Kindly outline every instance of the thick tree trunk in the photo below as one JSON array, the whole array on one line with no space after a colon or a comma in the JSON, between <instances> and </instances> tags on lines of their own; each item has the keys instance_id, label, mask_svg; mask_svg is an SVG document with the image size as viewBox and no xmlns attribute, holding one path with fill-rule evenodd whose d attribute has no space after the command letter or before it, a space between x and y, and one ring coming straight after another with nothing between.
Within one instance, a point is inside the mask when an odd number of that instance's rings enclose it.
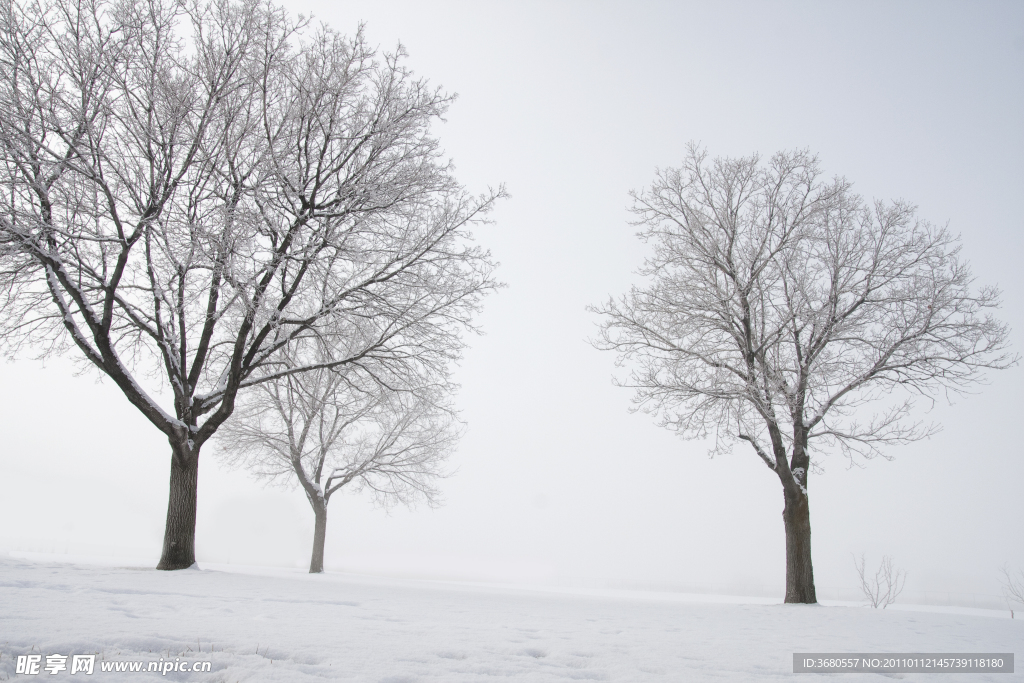
<instances>
[{"instance_id":1,"label":"thick tree trunk","mask_svg":"<svg viewBox=\"0 0 1024 683\"><path fill-rule=\"evenodd\" d=\"M319 508L314 505L315 519L313 546L309 573L323 573L323 564L327 516L327 511L326 506Z\"/></svg>"},{"instance_id":2,"label":"thick tree trunk","mask_svg":"<svg viewBox=\"0 0 1024 683\"><path fill-rule=\"evenodd\" d=\"M171 463L170 486L162 556L157 566L157 570L172 570L190 568L195 562L195 535L197 500L198 452L185 458L172 456Z\"/></svg>"},{"instance_id":3,"label":"thick tree trunk","mask_svg":"<svg viewBox=\"0 0 1024 683\"><path fill-rule=\"evenodd\" d=\"M814 584L811 551L811 532L808 499L807 495L798 489L793 492L785 488L785 507L783 513L786 536L786 603L817 603Z\"/></svg>"}]
</instances>

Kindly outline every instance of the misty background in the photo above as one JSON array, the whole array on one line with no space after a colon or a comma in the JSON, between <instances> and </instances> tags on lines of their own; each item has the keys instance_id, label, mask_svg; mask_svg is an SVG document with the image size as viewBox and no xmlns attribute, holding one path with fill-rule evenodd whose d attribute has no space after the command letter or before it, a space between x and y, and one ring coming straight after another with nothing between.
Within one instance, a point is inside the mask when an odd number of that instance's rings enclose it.
<instances>
[{"instance_id":1,"label":"misty background","mask_svg":"<svg viewBox=\"0 0 1024 683\"><path fill-rule=\"evenodd\" d=\"M649 185L657 168L680 164L689 140L700 142L714 157L806 147L818 154L827 173L847 176L865 198L905 199L919 205L919 216L958 233L979 284L998 284L1016 351L1024 332L1024 213L1024 4L1017 2L788 3L314 2L291 0L286 6L351 34L362 20L371 43L390 51L401 41L416 73L460 96L437 133L461 180L472 192L505 183L511 195L476 236L502 264L497 276L509 286L488 299L457 376L467 432L450 464L458 471L443 483L444 507L384 510L342 490L329 508L326 569L440 578L784 594L783 499L776 478L747 447L709 460L705 443L681 440L643 414L629 414L631 391L613 386L614 356L591 348L597 318L584 308L628 289L646 252L629 223L627 191ZM919 415L945 426L939 435L855 467L839 454L820 457L826 471L809 479L814 558L820 600L857 589L852 553L866 552L869 566L888 553L908 574L904 601L999 594L999 567L1024 567L1024 461L1020 439L1022 368L996 373L972 396L919 405ZM0 363L0 550L103 555L157 563L166 513L170 447L114 387L65 359L34 360L26 353L14 363ZM202 453L196 548L198 562L308 566L313 511L299 489L267 488L243 471L222 468L211 443Z\"/></svg>"}]
</instances>

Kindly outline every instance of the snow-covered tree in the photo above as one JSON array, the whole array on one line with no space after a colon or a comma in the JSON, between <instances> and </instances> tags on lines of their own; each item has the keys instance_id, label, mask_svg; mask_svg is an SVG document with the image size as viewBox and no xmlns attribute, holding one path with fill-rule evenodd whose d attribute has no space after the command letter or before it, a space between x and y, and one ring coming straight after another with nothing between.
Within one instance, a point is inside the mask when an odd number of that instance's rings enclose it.
<instances>
[{"instance_id":1,"label":"snow-covered tree","mask_svg":"<svg viewBox=\"0 0 1024 683\"><path fill-rule=\"evenodd\" d=\"M923 438L935 429L910 418L914 397L961 391L978 382L985 368L1003 368L1017 361L1008 349L1008 328L990 315L1000 296L994 287L975 288L969 266L960 259L956 237L916 217L916 208L901 201L866 203L844 179L823 180L816 158L805 152L778 153L765 165L758 157L709 159L693 145L682 167L660 171L649 189L632 195L641 238L654 248L639 274L648 282L594 309L603 319L598 347L613 351L633 368L626 385L634 389L637 406L659 416L661 424L688 438L714 437L716 450L743 440L778 479L783 491L787 557L786 602L816 602L811 556L808 478L825 451L834 447L851 457L881 455L884 447ZM872 418L863 413L868 403L881 407Z\"/></svg>"},{"instance_id":2,"label":"snow-covered tree","mask_svg":"<svg viewBox=\"0 0 1024 683\"><path fill-rule=\"evenodd\" d=\"M469 243L471 225L483 218L501 191L473 198L457 182L429 130L453 99L406 70L402 53L377 54L359 32L348 38L326 27L312 28L268 3L226 0L198 3L170 0L11 0L0 7L0 323L7 350L73 354L108 377L171 444L170 496L160 569L184 568L193 564L199 449L231 417L238 394L276 377L341 366L414 366L437 361L440 339L456 341L493 282L490 255ZM325 339L338 355L287 367L279 358L299 342ZM422 339L432 339L430 359L423 355Z\"/></svg>"},{"instance_id":3,"label":"snow-covered tree","mask_svg":"<svg viewBox=\"0 0 1024 683\"><path fill-rule=\"evenodd\" d=\"M384 506L424 499L432 505L439 501L434 481L445 474L443 466L458 437L457 420L449 402L452 388L446 380L437 382L407 373L386 379L336 370L324 369L281 377L263 384L240 400L235 416L220 431L218 439L223 459L232 465L248 467L259 478L301 486L313 510L315 520L310 573L322 573L329 500L344 487L353 492L368 490Z\"/></svg>"}]
</instances>

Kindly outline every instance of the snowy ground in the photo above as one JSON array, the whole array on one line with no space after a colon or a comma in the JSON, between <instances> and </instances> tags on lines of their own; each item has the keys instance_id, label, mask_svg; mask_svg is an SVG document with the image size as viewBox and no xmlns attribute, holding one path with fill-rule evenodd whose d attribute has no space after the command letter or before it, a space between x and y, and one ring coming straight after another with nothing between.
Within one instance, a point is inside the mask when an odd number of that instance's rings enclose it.
<instances>
[{"instance_id":1,"label":"snowy ground","mask_svg":"<svg viewBox=\"0 0 1024 683\"><path fill-rule=\"evenodd\" d=\"M142 568L60 563L23 554L19 557L0 555L0 680L80 680L67 674L15 675L15 657L23 653L54 654L97 653L103 661L211 661L211 673L101 673L98 669L84 680L306 681L330 679L383 683L496 681L685 681L820 680L824 674L792 674L793 652L1009 652L1024 653L1024 621L984 610L875 610L850 606L786 606L756 599L615 591L549 590L380 578L340 574L311 576L288 570L243 570L222 566L171 573ZM939 680L1001 681L1024 680L1024 674L941 674ZM832 674L841 681L880 680L879 674ZM932 674L898 674L888 676L905 680L936 680Z\"/></svg>"}]
</instances>

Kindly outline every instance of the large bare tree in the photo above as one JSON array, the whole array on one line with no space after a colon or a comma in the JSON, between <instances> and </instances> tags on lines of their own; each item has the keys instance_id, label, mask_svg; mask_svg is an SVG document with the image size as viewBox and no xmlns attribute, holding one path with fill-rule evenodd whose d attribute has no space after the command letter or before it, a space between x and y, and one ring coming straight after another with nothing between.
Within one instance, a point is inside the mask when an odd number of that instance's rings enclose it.
<instances>
[{"instance_id":1,"label":"large bare tree","mask_svg":"<svg viewBox=\"0 0 1024 683\"><path fill-rule=\"evenodd\" d=\"M715 451L742 440L782 484L787 561L785 602L816 603L812 569L808 477L823 453L834 448L852 457L882 454L882 448L928 436L935 428L912 419L913 398L945 391L960 392L978 382L984 369L1010 366L1017 358L1008 352L1007 327L991 316L999 297L995 287L975 288L969 267L959 256L958 241L945 230L917 218L915 208L903 202L864 202L844 179L824 180L816 158L805 152L778 153L765 164L757 157L708 159L705 152L692 145L682 167L659 171L651 187L632 196L641 238L653 248L640 273L647 283L594 309L603 318L597 347L613 351L633 369L624 384L635 389L636 406L659 416L660 423L687 438L713 437ZM868 403L879 407L873 415L864 414Z\"/></svg>"},{"instance_id":2,"label":"large bare tree","mask_svg":"<svg viewBox=\"0 0 1024 683\"><path fill-rule=\"evenodd\" d=\"M277 483L300 485L314 512L314 529L310 573L323 572L328 506L332 496L344 487L354 492L369 490L384 507L425 499L431 506L439 501L434 481L445 475L444 464L458 437L458 421L449 401L453 389L444 366L424 373L409 372L405 367L400 375L324 369L293 375L281 375L241 397L234 417L222 429L218 438L224 460L234 466L248 467L256 476ZM322 357L332 357L329 348L318 351Z\"/></svg>"},{"instance_id":3,"label":"large bare tree","mask_svg":"<svg viewBox=\"0 0 1024 683\"><path fill-rule=\"evenodd\" d=\"M423 337L458 336L493 283L490 255L468 242L470 225L482 219L501 191L473 198L457 183L428 129L448 108L451 97L409 74L400 52L380 55L367 46L361 31L348 38L326 27L311 28L267 2L216 0L210 4L159 0L11 0L0 7L0 276L3 338L10 352L62 353L67 350L108 377L170 442L172 455L167 519L160 569L177 569L193 565L198 461L201 447L233 413L237 394L260 382L313 369L365 365L414 368L421 362ZM281 361L281 353L307 339L327 340L338 355L294 366Z\"/></svg>"}]
</instances>

